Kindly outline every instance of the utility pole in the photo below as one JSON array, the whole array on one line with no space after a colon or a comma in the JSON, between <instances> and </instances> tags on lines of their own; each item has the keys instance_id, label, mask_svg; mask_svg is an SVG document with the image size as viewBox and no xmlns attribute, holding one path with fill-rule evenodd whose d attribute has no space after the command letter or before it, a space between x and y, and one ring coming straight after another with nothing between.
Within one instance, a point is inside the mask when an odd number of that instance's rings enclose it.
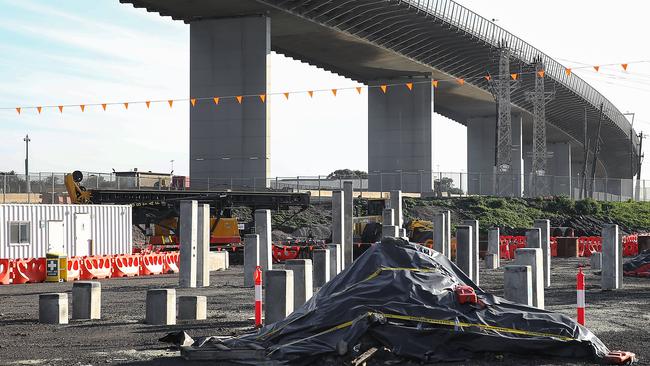
<instances>
[{"instance_id":1,"label":"utility pole","mask_svg":"<svg viewBox=\"0 0 650 366\"><path fill-rule=\"evenodd\" d=\"M31 140L27 134L26 137L22 140L25 141L25 149L26 147L25 154L25 168L26 186L28 199L28 203L31 203L31 184L29 174L29 143Z\"/></svg>"},{"instance_id":2,"label":"utility pole","mask_svg":"<svg viewBox=\"0 0 650 366\"><path fill-rule=\"evenodd\" d=\"M554 92L545 92L544 77L545 77L544 66L539 56L535 61L535 84L534 91L527 93L527 99L532 101L534 118L533 125L532 175L532 189L531 193L535 196L543 196L549 194L548 183L544 177L546 175L547 159L546 127L545 108L546 104L554 98Z\"/></svg>"},{"instance_id":3,"label":"utility pole","mask_svg":"<svg viewBox=\"0 0 650 366\"><path fill-rule=\"evenodd\" d=\"M497 80L490 79L492 86L492 92L497 104L496 158L496 189L495 194L501 196L514 194L514 188L512 182L512 137L511 104L511 93L513 84L517 80L511 77L510 66L511 51L508 47L506 42L502 41L499 48L498 63L498 76Z\"/></svg>"}]
</instances>

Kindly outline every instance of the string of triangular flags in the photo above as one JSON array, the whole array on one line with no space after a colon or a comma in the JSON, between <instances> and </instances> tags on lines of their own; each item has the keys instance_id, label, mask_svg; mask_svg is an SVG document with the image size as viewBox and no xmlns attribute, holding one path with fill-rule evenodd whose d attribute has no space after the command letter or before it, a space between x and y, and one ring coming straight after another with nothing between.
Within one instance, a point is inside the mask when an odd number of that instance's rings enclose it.
<instances>
[{"instance_id":1,"label":"string of triangular flags","mask_svg":"<svg viewBox=\"0 0 650 366\"><path fill-rule=\"evenodd\" d=\"M131 105L144 104L148 110L152 104L167 103L171 109L175 103L184 102L189 102L191 107L195 107L199 102L207 101L215 105L219 105L220 101L230 99L236 100L238 104L243 104L245 99L253 98L258 99L262 103L266 103L269 96L284 96L285 100L289 100L290 95L301 94L307 94L312 99L315 93L325 92L331 93L335 98L339 92L349 90L355 90L358 94L362 94L363 89L378 88L384 94L388 93L389 88L400 87L405 87L411 92L416 84L430 83L433 88L438 88L440 83L447 82L455 83L461 86L467 81L480 80L484 79L490 82L494 77L488 74L483 76L462 78L437 79L422 81L413 81L404 83L386 84L312 90L305 90L277 93L266 93L251 95L240 95L197 97L161 100L147 100L123 102L77 104L71 104L36 106L4 107L0 107L0 110L6 110L15 109L20 116L24 110L36 110L39 115L46 109L58 109L59 113L63 113L64 109L75 108L79 108L82 113L89 107L101 107L104 112L110 106L122 106L127 111ZM620 64L608 64L589 66L582 66L564 69L567 76L571 76L574 70L592 68L598 73L602 68L614 66L622 68L624 72L628 71L629 65L636 63L644 63L649 61L638 61ZM529 73L510 73L511 80L517 80L523 75L537 73L536 77L545 78L545 70L540 70Z\"/></svg>"}]
</instances>

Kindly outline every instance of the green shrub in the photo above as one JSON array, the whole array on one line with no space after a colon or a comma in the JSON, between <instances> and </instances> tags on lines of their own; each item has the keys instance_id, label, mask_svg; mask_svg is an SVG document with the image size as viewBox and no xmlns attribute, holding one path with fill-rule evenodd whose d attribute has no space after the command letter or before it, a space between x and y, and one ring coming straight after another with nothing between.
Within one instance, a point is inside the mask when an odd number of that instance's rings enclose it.
<instances>
[{"instance_id":1,"label":"green shrub","mask_svg":"<svg viewBox=\"0 0 650 366\"><path fill-rule=\"evenodd\" d=\"M575 205L573 201L567 196L556 196L550 200L546 203L545 210L546 211L554 212L564 214L571 214L575 213Z\"/></svg>"},{"instance_id":2,"label":"green shrub","mask_svg":"<svg viewBox=\"0 0 650 366\"><path fill-rule=\"evenodd\" d=\"M585 199L580 201L575 201L575 210L577 214L582 215L597 215L602 212L602 208L599 202L595 200L590 198Z\"/></svg>"}]
</instances>

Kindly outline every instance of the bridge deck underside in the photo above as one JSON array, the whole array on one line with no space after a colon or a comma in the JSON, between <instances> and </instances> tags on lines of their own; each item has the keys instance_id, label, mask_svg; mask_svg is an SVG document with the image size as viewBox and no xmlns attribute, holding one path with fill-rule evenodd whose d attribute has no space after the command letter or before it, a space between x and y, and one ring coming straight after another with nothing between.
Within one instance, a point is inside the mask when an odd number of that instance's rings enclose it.
<instances>
[{"instance_id":1,"label":"bridge deck underside","mask_svg":"<svg viewBox=\"0 0 650 366\"><path fill-rule=\"evenodd\" d=\"M211 18L268 14L271 18L271 43L273 50L293 58L365 83L375 80L399 79L431 75L436 79L467 78L463 87L453 82L441 82L435 96L436 112L463 124L471 117L495 115L495 106L488 81L479 77L489 73L496 74L498 69L494 46L468 33L402 1L357 0L353 1L337 0L324 1L308 0L227 0L213 1L191 0L119 0L161 15L188 22ZM580 161L582 154L583 129L586 112L589 133L596 133L600 109L561 83L547 76L546 89L556 91L555 99L545 107L548 124L547 142L571 142L574 147L574 161ZM630 177L630 127L619 119L615 121L606 116L603 121L601 135L602 145L600 159L609 177ZM512 70L522 74L518 87L512 94L513 112L524 114L524 141L529 140L532 135L532 103L526 100L526 92L534 88L534 66L516 57L511 64Z\"/></svg>"}]
</instances>

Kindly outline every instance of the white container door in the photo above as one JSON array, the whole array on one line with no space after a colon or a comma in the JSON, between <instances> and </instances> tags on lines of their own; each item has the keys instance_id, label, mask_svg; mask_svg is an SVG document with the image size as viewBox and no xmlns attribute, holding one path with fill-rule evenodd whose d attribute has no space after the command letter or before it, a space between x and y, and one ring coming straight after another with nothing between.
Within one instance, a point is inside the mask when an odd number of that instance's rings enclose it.
<instances>
[{"instance_id":1,"label":"white container door","mask_svg":"<svg viewBox=\"0 0 650 366\"><path fill-rule=\"evenodd\" d=\"M47 252L52 253L65 254L66 252L65 241L64 232L65 234L64 222L52 220L53 221L47 221Z\"/></svg>"},{"instance_id":2,"label":"white container door","mask_svg":"<svg viewBox=\"0 0 650 366\"><path fill-rule=\"evenodd\" d=\"M76 213L75 216L75 226L74 230L75 236L74 240L75 246L75 250L71 252L73 252L75 256L87 256L91 254L91 248L90 250L91 240L91 219L89 213Z\"/></svg>"}]
</instances>

